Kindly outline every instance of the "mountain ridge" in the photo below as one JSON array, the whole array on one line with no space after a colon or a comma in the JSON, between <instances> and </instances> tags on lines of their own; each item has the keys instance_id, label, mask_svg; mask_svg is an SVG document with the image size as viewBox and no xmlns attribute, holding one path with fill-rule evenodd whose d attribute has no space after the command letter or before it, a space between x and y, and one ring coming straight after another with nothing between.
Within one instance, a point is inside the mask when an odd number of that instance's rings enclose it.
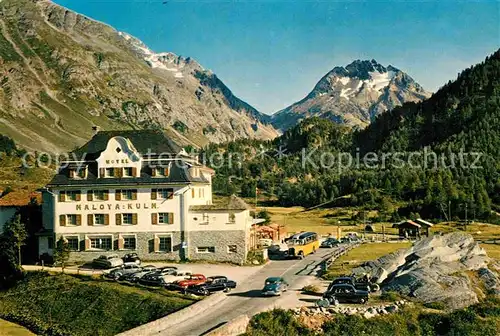
<instances>
[{"instance_id":1,"label":"mountain ridge","mask_svg":"<svg viewBox=\"0 0 500 336\"><path fill-rule=\"evenodd\" d=\"M92 135L92 126L99 126L102 130L151 128L164 130L167 134L182 145L202 146L209 142L218 142L241 138L273 139L278 133L269 123L269 118L233 94L229 88L214 74L189 57L178 56L170 52L154 53L139 39L47 0L27 1L3 0L0 4L0 118L0 132L8 135L23 147L34 150L64 151L81 144Z\"/></svg>"},{"instance_id":2,"label":"mountain ridge","mask_svg":"<svg viewBox=\"0 0 500 336\"><path fill-rule=\"evenodd\" d=\"M408 101L420 101L430 97L430 93L426 91L406 73L391 65L386 67L374 60L361 60L357 59L346 66L337 66L325 74L305 97L292 105L275 113L272 118L272 123L275 127L285 130L306 118L313 116L317 116L332 120L338 123L354 127L365 128L377 115Z\"/></svg>"}]
</instances>

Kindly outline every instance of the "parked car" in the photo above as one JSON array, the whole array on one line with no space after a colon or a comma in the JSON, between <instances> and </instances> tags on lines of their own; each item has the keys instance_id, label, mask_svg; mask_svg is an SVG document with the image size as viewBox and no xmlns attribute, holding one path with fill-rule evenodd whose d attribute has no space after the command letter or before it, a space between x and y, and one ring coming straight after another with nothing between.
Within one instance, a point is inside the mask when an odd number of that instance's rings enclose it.
<instances>
[{"instance_id":1,"label":"parked car","mask_svg":"<svg viewBox=\"0 0 500 336\"><path fill-rule=\"evenodd\" d=\"M139 271L134 273L125 274L118 279L122 281L127 281L132 283L136 283L137 282L145 275L156 271L157 269L155 266L151 265L147 265L142 267L142 270Z\"/></svg>"},{"instance_id":2,"label":"parked car","mask_svg":"<svg viewBox=\"0 0 500 336\"><path fill-rule=\"evenodd\" d=\"M271 277L266 279L264 287L262 290L262 294L265 296L275 296L280 295L288 289L289 285L283 278L279 277Z\"/></svg>"},{"instance_id":3,"label":"parked car","mask_svg":"<svg viewBox=\"0 0 500 336\"><path fill-rule=\"evenodd\" d=\"M164 280L165 276L162 275L155 272L151 272L151 273L146 274L139 279L138 282L139 284L148 286L157 287L163 287L167 286L167 282Z\"/></svg>"},{"instance_id":4,"label":"parked car","mask_svg":"<svg viewBox=\"0 0 500 336\"><path fill-rule=\"evenodd\" d=\"M328 238L322 242L320 246L322 248L332 248L338 246L340 243L341 242L334 238Z\"/></svg>"},{"instance_id":5,"label":"parked car","mask_svg":"<svg viewBox=\"0 0 500 336\"><path fill-rule=\"evenodd\" d=\"M212 276L207 278L205 283L197 285L189 286L186 291L188 292L200 295L204 295L206 296L214 292L220 291L229 292L231 289L236 288L237 283L235 281L231 280L224 276Z\"/></svg>"},{"instance_id":6,"label":"parked car","mask_svg":"<svg viewBox=\"0 0 500 336\"><path fill-rule=\"evenodd\" d=\"M284 243L280 244L274 244L268 247L268 254L275 254L284 253L288 252L288 245Z\"/></svg>"},{"instance_id":7,"label":"parked car","mask_svg":"<svg viewBox=\"0 0 500 336\"><path fill-rule=\"evenodd\" d=\"M326 300L327 298L330 303L338 302L353 303L366 303L369 298L369 291L360 290L356 289L352 284L331 284L326 291L323 296Z\"/></svg>"},{"instance_id":8,"label":"parked car","mask_svg":"<svg viewBox=\"0 0 500 336\"><path fill-rule=\"evenodd\" d=\"M180 270L174 270L171 272L164 275L163 277L166 283L169 284L179 281L184 280L192 275L192 271L188 270L184 270L182 269Z\"/></svg>"},{"instance_id":9,"label":"parked car","mask_svg":"<svg viewBox=\"0 0 500 336\"><path fill-rule=\"evenodd\" d=\"M126 265L128 263L133 263L139 265L141 264L141 261L137 253L128 253L130 254L125 254L122 258L122 259Z\"/></svg>"},{"instance_id":10,"label":"parked car","mask_svg":"<svg viewBox=\"0 0 500 336\"><path fill-rule=\"evenodd\" d=\"M106 269L118 267L123 265L124 263L122 259L117 255L116 254L113 254L109 255L102 255L92 261L92 263L93 267L98 268L104 268Z\"/></svg>"},{"instance_id":11,"label":"parked car","mask_svg":"<svg viewBox=\"0 0 500 336\"><path fill-rule=\"evenodd\" d=\"M259 239L259 241L258 245L262 247L268 247L272 245L273 244L273 240L271 239L265 238L261 238L263 239Z\"/></svg>"},{"instance_id":12,"label":"parked car","mask_svg":"<svg viewBox=\"0 0 500 336\"><path fill-rule=\"evenodd\" d=\"M178 268L174 266L165 266L163 267L157 268L156 272L157 274L166 275L174 275L178 272Z\"/></svg>"},{"instance_id":13,"label":"parked car","mask_svg":"<svg viewBox=\"0 0 500 336\"><path fill-rule=\"evenodd\" d=\"M175 289L186 290L189 286L193 286L198 285L205 283L207 279L204 275L200 274L193 274L189 276L182 280L178 280L174 282L169 286L173 289Z\"/></svg>"},{"instance_id":14,"label":"parked car","mask_svg":"<svg viewBox=\"0 0 500 336\"><path fill-rule=\"evenodd\" d=\"M105 277L117 280L121 278L123 275L136 273L142 270L142 269L143 268L138 265L134 264L125 264L108 272L104 275Z\"/></svg>"},{"instance_id":15,"label":"parked car","mask_svg":"<svg viewBox=\"0 0 500 336\"><path fill-rule=\"evenodd\" d=\"M349 284L353 285L356 289L360 290L364 290L370 292L375 292L380 289L380 286L376 283L372 283L367 280L355 279L357 278L350 276L352 277L341 277L337 278L332 281L331 285L338 284Z\"/></svg>"}]
</instances>

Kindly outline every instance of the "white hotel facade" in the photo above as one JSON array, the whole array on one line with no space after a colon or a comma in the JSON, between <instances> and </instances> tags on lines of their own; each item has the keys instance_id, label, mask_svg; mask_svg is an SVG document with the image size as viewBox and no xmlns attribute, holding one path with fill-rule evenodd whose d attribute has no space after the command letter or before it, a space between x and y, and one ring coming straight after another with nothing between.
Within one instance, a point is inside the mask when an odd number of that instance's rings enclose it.
<instances>
[{"instance_id":1,"label":"white hotel facade","mask_svg":"<svg viewBox=\"0 0 500 336\"><path fill-rule=\"evenodd\" d=\"M97 132L87 144L70 154L75 161L63 162L58 173L43 191L43 213L44 231L39 237L39 253L51 255L56 241L62 236L68 243L71 250L70 257L72 261L85 262L103 254L121 254L136 252L144 260L207 260L243 263L247 256L252 221L248 206L239 198L232 196L218 204L212 204L212 182L213 170L200 164L168 139L160 131L107 131Z\"/></svg>"}]
</instances>

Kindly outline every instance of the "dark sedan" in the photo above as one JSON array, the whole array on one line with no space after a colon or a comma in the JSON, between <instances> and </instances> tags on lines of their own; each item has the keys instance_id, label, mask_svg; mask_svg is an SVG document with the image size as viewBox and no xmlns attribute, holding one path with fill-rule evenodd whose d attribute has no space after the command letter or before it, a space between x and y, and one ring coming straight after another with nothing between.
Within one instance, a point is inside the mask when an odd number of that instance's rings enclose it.
<instances>
[{"instance_id":1,"label":"dark sedan","mask_svg":"<svg viewBox=\"0 0 500 336\"><path fill-rule=\"evenodd\" d=\"M320 246L322 248L332 248L338 246L340 243L337 239L333 238L328 238L322 242Z\"/></svg>"},{"instance_id":2,"label":"dark sedan","mask_svg":"<svg viewBox=\"0 0 500 336\"><path fill-rule=\"evenodd\" d=\"M342 303L367 303L369 296L369 292L362 290L357 290L353 285L349 284L332 284L324 294L323 297L331 303L337 302Z\"/></svg>"},{"instance_id":3,"label":"dark sedan","mask_svg":"<svg viewBox=\"0 0 500 336\"><path fill-rule=\"evenodd\" d=\"M236 288L237 284L235 281L231 280L224 276L213 276L207 278L206 282L202 284L188 287L187 292L199 295L208 295L214 292L221 291L228 292L232 289Z\"/></svg>"},{"instance_id":4,"label":"dark sedan","mask_svg":"<svg viewBox=\"0 0 500 336\"><path fill-rule=\"evenodd\" d=\"M145 275L141 278L139 279L138 283L142 285L156 287L165 287L167 284L165 280L163 275L152 272L154 273L149 273Z\"/></svg>"},{"instance_id":5,"label":"dark sedan","mask_svg":"<svg viewBox=\"0 0 500 336\"><path fill-rule=\"evenodd\" d=\"M271 277L266 279L264 287L262 290L262 295L267 296L278 296L282 294L282 292L286 292L289 286L289 285L283 278L279 277Z\"/></svg>"}]
</instances>

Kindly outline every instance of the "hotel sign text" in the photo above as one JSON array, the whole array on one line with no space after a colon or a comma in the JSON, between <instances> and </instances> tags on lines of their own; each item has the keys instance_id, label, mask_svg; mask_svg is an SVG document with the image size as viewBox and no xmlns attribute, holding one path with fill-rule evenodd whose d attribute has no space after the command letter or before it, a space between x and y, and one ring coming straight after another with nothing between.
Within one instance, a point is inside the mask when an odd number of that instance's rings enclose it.
<instances>
[{"instance_id":1,"label":"hotel sign text","mask_svg":"<svg viewBox=\"0 0 500 336\"><path fill-rule=\"evenodd\" d=\"M136 210L145 209L157 209L157 203L131 203L127 204L94 204L76 205L76 211L80 211L84 210L88 211L93 210L131 210L138 209Z\"/></svg>"}]
</instances>

